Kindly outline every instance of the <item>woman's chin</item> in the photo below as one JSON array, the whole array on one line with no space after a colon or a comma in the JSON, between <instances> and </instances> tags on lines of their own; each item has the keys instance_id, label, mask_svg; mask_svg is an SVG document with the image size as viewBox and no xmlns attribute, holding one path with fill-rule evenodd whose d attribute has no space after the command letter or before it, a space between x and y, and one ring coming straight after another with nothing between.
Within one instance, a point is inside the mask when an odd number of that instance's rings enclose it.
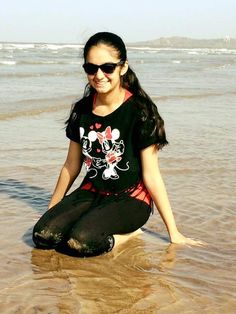
<instances>
[{"instance_id":1,"label":"woman's chin","mask_svg":"<svg viewBox=\"0 0 236 314\"><path fill-rule=\"evenodd\" d=\"M93 86L98 93L105 93L109 92L110 88L110 85L108 83L104 83L102 84L96 84Z\"/></svg>"}]
</instances>

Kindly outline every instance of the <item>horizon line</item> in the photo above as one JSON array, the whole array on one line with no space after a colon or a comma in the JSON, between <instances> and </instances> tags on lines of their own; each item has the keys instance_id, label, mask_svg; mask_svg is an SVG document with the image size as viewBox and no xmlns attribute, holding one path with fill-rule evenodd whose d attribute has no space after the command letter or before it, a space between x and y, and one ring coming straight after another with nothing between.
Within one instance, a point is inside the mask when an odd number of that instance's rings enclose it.
<instances>
[{"instance_id":1,"label":"horizon line","mask_svg":"<svg viewBox=\"0 0 236 314\"><path fill-rule=\"evenodd\" d=\"M154 39L150 39L138 41L134 41L132 42L126 41L126 44L138 44L155 41L159 39L164 39L177 38L194 40L199 41L221 40L228 41L232 40L236 40L236 37L232 37L227 35L223 37L207 38L198 38L183 36L164 36L158 37ZM62 44L67 45L65 44L72 45L84 45L84 43L68 42L52 42L44 41L46 42L40 41L5 41L0 40L1 45L2 44L6 43L7 44L50 44Z\"/></svg>"}]
</instances>

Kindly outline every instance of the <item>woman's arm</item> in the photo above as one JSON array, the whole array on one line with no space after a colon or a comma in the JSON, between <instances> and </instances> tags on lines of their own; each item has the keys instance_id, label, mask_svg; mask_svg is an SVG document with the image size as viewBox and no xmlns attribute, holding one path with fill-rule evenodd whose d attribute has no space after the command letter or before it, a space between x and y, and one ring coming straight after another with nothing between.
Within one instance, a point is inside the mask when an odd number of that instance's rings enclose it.
<instances>
[{"instance_id":1,"label":"woman's arm","mask_svg":"<svg viewBox=\"0 0 236 314\"><path fill-rule=\"evenodd\" d=\"M194 240L194 239L184 237L178 230L175 221L174 217L168 197L166 189L160 171L158 163L158 157L156 145L152 145L140 151L142 168L143 179L144 183L150 194L165 224L169 234L170 240L172 243L195 244L203 244L203 242Z\"/></svg>"},{"instance_id":2,"label":"woman's arm","mask_svg":"<svg viewBox=\"0 0 236 314\"><path fill-rule=\"evenodd\" d=\"M53 206L57 204L65 195L79 174L81 169L82 161L82 156L81 145L78 143L71 140L69 145L67 157L65 162L61 170L57 183L50 202L48 206L49 209Z\"/></svg>"}]
</instances>

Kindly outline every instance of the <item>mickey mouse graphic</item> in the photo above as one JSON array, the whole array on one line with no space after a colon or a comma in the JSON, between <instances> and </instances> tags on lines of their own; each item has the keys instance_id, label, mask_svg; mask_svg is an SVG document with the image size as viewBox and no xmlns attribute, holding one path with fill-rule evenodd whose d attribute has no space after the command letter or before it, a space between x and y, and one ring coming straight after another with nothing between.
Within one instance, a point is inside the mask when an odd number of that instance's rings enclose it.
<instances>
[{"instance_id":1,"label":"mickey mouse graphic","mask_svg":"<svg viewBox=\"0 0 236 314\"><path fill-rule=\"evenodd\" d=\"M117 141L120 136L120 130L116 129L111 130L111 128L109 125L103 132L97 132L93 130L89 132L87 138L84 134L84 129L80 127L80 133L82 145L82 151L85 156L85 165L88 172L91 171L95 172L89 178L94 178L98 173L97 169L105 168L102 174L102 179L106 180L110 179L115 180L119 178L116 168L122 171L127 171L130 167L127 161L125 169L119 168L118 163L122 160L122 156L125 150L125 146L123 140ZM92 142L98 141L101 148L101 151L104 155L104 158L99 158L91 156L90 153L92 150ZM93 129L93 126L89 127ZM98 148L97 151L100 151Z\"/></svg>"}]
</instances>

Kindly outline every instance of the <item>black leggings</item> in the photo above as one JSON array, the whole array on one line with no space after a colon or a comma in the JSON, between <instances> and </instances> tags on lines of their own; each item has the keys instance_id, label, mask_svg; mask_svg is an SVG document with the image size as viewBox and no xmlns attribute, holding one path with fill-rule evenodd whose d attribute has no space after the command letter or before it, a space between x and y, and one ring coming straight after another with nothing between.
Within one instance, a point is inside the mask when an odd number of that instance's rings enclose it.
<instances>
[{"instance_id":1,"label":"black leggings","mask_svg":"<svg viewBox=\"0 0 236 314\"><path fill-rule=\"evenodd\" d=\"M46 212L39 220L34 227L33 232L33 240L37 247L47 249L54 248L64 253L75 256L92 256L99 255L103 253L111 251L114 245L114 234L123 234L133 232L145 224L149 217L151 212L150 206L145 202L134 198L128 195L118 196L109 196L101 195L97 193L85 190L77 189L69 195L64 197L60 202Z\"/></svg>"}]
</instances>

